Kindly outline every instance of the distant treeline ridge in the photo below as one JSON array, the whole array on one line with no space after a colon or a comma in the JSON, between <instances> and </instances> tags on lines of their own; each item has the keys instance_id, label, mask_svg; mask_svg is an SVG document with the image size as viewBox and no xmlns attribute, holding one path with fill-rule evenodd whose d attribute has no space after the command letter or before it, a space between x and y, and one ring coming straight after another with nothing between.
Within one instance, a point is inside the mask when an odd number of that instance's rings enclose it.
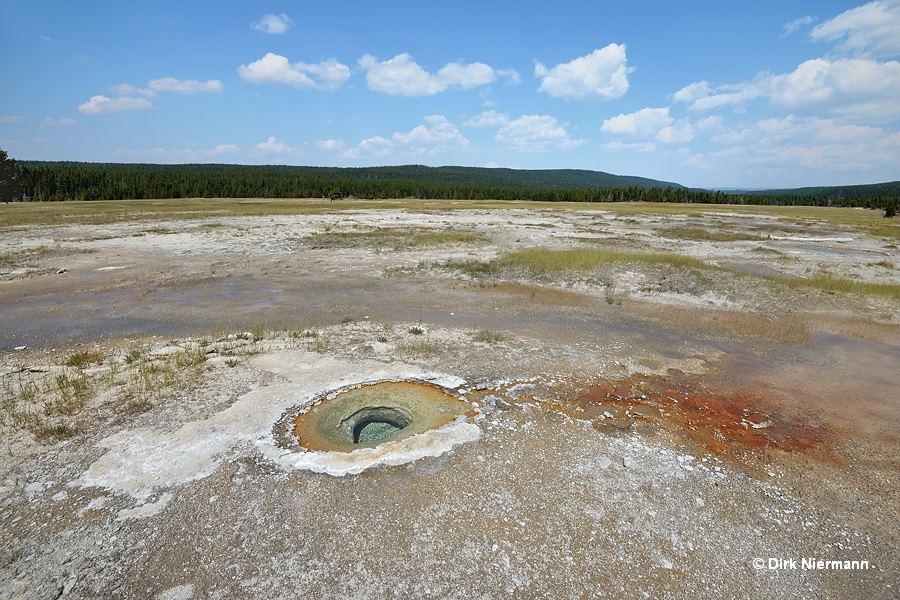
<instances>
[{"instance_id":1,"label":"distant treeline ridge","mask_svg":"<svg viewBox=\"0 0 900 600\"><path fill-rule=\"evenodd\" d=\"M198 198L284 198L353 197L363 199L396 199L405 198L590 202L653 202L844 206L879 208L896 205L900 192L900 182L871 185L764 192L730 192L690 189L676 184L637 177L619 176L597 171L569 170L521 170L466 167L427 167L418 165L357 168L278 166L216 165L211 164L175 165L18 161L25 197L36 201Z\"/></svg>"}]
</instances>

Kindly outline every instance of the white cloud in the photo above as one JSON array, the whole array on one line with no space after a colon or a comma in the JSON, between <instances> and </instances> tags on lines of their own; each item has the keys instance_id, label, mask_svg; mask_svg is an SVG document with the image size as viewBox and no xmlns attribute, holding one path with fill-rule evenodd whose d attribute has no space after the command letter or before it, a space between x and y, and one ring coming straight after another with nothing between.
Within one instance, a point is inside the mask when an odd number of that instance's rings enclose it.
<instances>
[{"instance_id":1,"label":"white cloud","mask_svg":"<svg viewBox=\"0 0 900 600\"><path fill-rule=\"evenodd\" d=\"M842 123L832 119L789 116L759 120L739 129L712 136L711 141L724 146L719 150L692 155L686 162L686 166L723 174L733 172L736 164L740 163L744 183L753 182L773 187L794 186L798 178L832 184L846 183L847 176L860 177L867 173L884 172L900 162L900 134L877 127Z\"/></svg>"},{"instance_id":2,"label":"white cloud","mask_svg":"<svg viewBox=\"0 0 900 600\"><path fill-rule=\"evenodd\" d=\"M118 149L113 153L118 157L123 157L132 160L138 160L154 162L188 163L205 162L218 159L224 156L240 153L240 148L233 144L222 144L210 149L196 149L192 148L172 149L164 148L142 149Z\"/></svg>"},{"instance_id":3,"label":"white cloud","mask_svg":"<svg viewBox=\"0 0 900 600\"><path fill-rule=\"evenodd\" d=\"M504 125L509 122L509 115L499 113L494 110L487 110L469 119L463 123L464 126L471 127L498 127Z\"/></svg>"},{"instance_id":4,"label":"white cloud","mask_svg":"<svg viewBox=\"0 0 900 600\"><path fill-rule=\"evenodd\" d=\"M700 81L688 85L682 88L673 94L673 101L691 104L700 99L712 95L712 89L710 85L707 81Z\"/></svg>"},{"instance_id":5,"label":"white cloud","mask_svg":"<svg viewBox=\"0 0 900 600\"><path fill-rule=\"evenodd\" d=\"M289 29L293 22L287 14L283 13L278 15L272 14L266 14L258 21L251 24L251 28L255 30L274 35L283 34Z\"/></svg>"},{"instance_id":6,"label":"white cloud","mask_svg":"<svg viewBox=\"0 0 900 600\"><path fill-rule=\"evenodd\" d=\"M321 140L316 142L317 147L322 150L331 152L341 150L346 146L343 140L336 140L330 139L328 140Z\"/></svg>"},{"instance_id":7,"label":"white cloud","mask_svg":"<svg viewBox=\"0 0 900 600\"><path fill-rule=\"evenodd\" d=\"M157 94L153 90L146 88L138 88L130 84L122 83L113 86L109 89L118 96L143 96L149 98L155 98Z\"/></svg>"},{"instance_id":8,"label":"white cloud","mask_svg":"<svg viewBox=\"0 0 900 600\"><path fill-rule=\"evenodd\" d=\"M90 115L97 115L114 113L145 109L152 109L153 105L145 98L125 97L110 98L103 95L97 95L91 97L89 101L78 106L79 112Z\"/></svg>"},{"instance_id":9,"label":"white cloud","mask_svg":"<svg viewBox=\"0 0 900 600\"><path fill-rule=\"evenodd\" d=\"M748 82L722 85L715 88L705 81L690 84L679 90L673 94L673 101L686 103L689 110L700 111L710 111L729 106L738 112L743 112L747 103L755 99L771 94L772 88L772 74L762 74Z\"/></svg>"},{"instance_id":10,"label":"white cloud","mask_svg":"<svg viewBox=\"0 0 900 600\"><path fill-rule=\"evenodd\" d=\"M497 141L516 150L538 152L556 150L570 150L583 145L587 140L573 140L564 127L560 125L555 117L544 115L526 115L507 123L496 135Z\"/></svg>"},{"instance_id":11,"label":"white cloud","mask_svg":"<svg viewBox=\"0 0 900 600\"><path fill-rule=\"evenodd\" d=\"M0 115L0 124L20 124L25 122L25 118L21 116L15 115L8 115L6 116Z\"/></svg>"},{"instance_id":12,"label":"white cloud","mask_svg":"<svg viewBox=\"0 0 900 600\"><path fill-rule=\"evenodd\" d=\"M270 52L260 59L248 65L241 65L237 70L240 77L249 83L289 85L301 89L313 89L331 91L336 90L350 78L350 68L334 59L314 64L299 62L291 64L287 58Z\"/></svg>"},{"instance_id":13,"label":"white cloud","mask_svg":"<svg viewBox=\"0 0 900 600\"><path fill-rule=\"evenodd\" d=\"M601 131L617 134L627 134L648 137L655 134L661 129L670 125L673 120L669 115L669 108L645 108L631 114L622 114L604 121L601 127Z\"/></svg>"},{"instance_id":14,"label":"white cloud","mask_svg":"<svg viewBox=\"0 0 900 600\"><path fill-rule=\"evenodd\" d=\"M694 139L695 131L693 124L688 119L681 119L670 125L666 126L660 129L656 134L656 139L660 142L666 144L685 143Z\"/></svg>"},{"instance_id":15,"label":"white cloud","mask_svg":"<svg viewBox=\"0 0 900 600\"><path fill-rule=\"evenodd\" d=\"M771 99L774 104L791 109L801 109L809 107L821 107L832 113L854 118L882 120L900 118L900 61L881 62L859 59L838 59L831 62L823 58L803 62L793 73L771 77Z\"/></svg>"},{"instance_id":16,"label":"white cloud","mask_svg":"<svg viewBox=\"0 0 900 600\"><path fill-rule=\"evenodd\" d=\"M672 95L675 102L685 102L689 110L708 111L730 106L740 111L747 102L766 97L773 105L791 110L817 110L851 119L887 121L900 117L900 61L881 62L865 59L838 58L833 60L821 58L804 62L790 73L776 75L765 73L759 75L751 81L714 87L704 81L688 85Z\"/></svg>"},{"instance_id":17,"label":"white cloud","mask_svg":"<svg viewBox=\"0 0 900 600\"><path fill-rule=\"evenodd\" d=\"M343 154L344 158L352 159L380 157L390 155L394 146L392 141L380 136L375 136L362 141L353 148L346 150Z\"/></svg>"},{"instance_id":18,"label":"white cloud","mask_svg":"<svg viewBox=\"0 0 900 600\"><path fill-rule=\"evenodd\" d=\"M724 119L719 115L711 115L694 121L694 126L697 131L704 133L715 133L721 131L725 125Z\"/></svg>"},{"instance_id":19,"label":"white cloud","mask_svg":"<svg viewBox=\"0 0 900 600\"><path fill-rule=\"evenodd\" d=\"M432 154L445 151L452 148L464 148L469 145L469 140L462 135L459 130L442 115L425 116L425 124L416 127L408 133L395 133L391 139L414 154Z\"/></svg>"},{"instance_id":20,"label":"white cloud","mask_svg":"<svg viewBox=\"0 0 900 600\"><path fill-rule=\"evenodd\" d=\"M900 55L900 0L878 0L849 10L817 26L811 31L810 36L814 41L838 42L837 46L839 50L855 56L874 58L894 57Z\"/></svg>"},{"instance_id":21,"label":"white cloud","mask_svg":"<svg viewBox=\"0 0 900 600\"><path fill-rule=\"evenodd\" d=\"M295 152L297 149L277 140L274 136L270 136L267 141L257 144L254 148L256 152L264 154L287 154Z\"/></svg>"},{"instance_id":22,"label":"white cloud","mask_svg":"<svg viewBox=\"0 0 900 600\"><path fill-rule=\"evenodd\" d=\"M538 62L535 64L534 75L542 80L539 90L551 96L571 100L614 99L623 96L629 88L627 76L634 69L627 67L625 45L611 44L603 48L595 50L590 54L549 68Z\"/></svg>"},{"instance_id":23,"label":"white cloud","mask_svg":"<svg viewBox=\"0 0 900 600\"><path fill-rule=\"evenodd\" d=\"M366 81L370 89L388 94L414 97L419 96L433 95L454 87L461 89L469 89L493 83L501 75L515 83L519 80L517 72L508 70L498 71L486 64L478 62L466 64L456 62L447 64L434 74L428 72L413 60L409 54L403 53L385 61L380 61L372 55L367 54L360 58L358 63L366 72Z\"/></svg>"},{"instance_id":24,"label":"white cloud","mask_svg":"<svg viewBox=\"0 0 900 600\"><path fill-rule=\"evenodd\" d=\"M803 27L814 23L817 19L811 16L806 16L795 19L784 25L782 33L780 37L784 38L794 33Z\"/></svg>"},{"instance_id":25,"label":"white cloud","mask_svg":"<svg viewBox=\"0 0 900 600\"><path fill-rule=\"evenodd\" d=\"M516 70L512 69L497 69L496 72L498 76L506 78L509 85L517 85L521 83L521 78L519 74Z\"/></svg>"},{"instance_id":26,"label":"white cloud","mask_svg":"<svg viewBox=\"0 0 900 600\"><path fill-rule=\"evenodd\" d=\"M379 136L367 139L356 146L345 151L343 157L352 159L378 157L398 154L409 157L415 157L425 155L435 155L451 150L466 149L470 143L457 128L442 115L431 115L424 118L425 123L414 128L408 132L395 132L390 139Z\"/></svg>"},{"instance_id":27,"label":"white cloud","mask_svg":"<svg viewBox=\"0 0 900 600\"><path fill-rule=\"evenodd\" d=\"M667 144L690 142L694 137L694 126L688 119L681 119L676 121L670 116L668 107L662 108L647 108L628 114L622 114L604 121L601 127L601 131L612 134L625 135L647 138L653 137L659 142ZM636 148L641 151L655 151L655 144Z\"/></svg>"},{"instance_id":28,"label":"white cloud","mask_svg":"<svg viewBox=\"0 0 900 600\"><path fill-rule=\"evenodd\" d=\"M148 83L148 88L154 92L170 92L187 95L191 95L203 92L208 93L221 93L223 89L223 85L221 81L217 80L210 80L206 82L200 82L196 80L180 80L170 77L152 80Z\"/></svg>"},{"instance_id":29,"label":"white cloud","mask_svg":"<svg viewBox=\"0 0 900 600\"><path fill-rule=\"evenodd\" d=\"M52 127L69 126L77 124L77 120L73 118L64 118L56 119L50 118L46 118L41 122L40 127L44 128L47 127Z\"/></svg>"}]
</instances>

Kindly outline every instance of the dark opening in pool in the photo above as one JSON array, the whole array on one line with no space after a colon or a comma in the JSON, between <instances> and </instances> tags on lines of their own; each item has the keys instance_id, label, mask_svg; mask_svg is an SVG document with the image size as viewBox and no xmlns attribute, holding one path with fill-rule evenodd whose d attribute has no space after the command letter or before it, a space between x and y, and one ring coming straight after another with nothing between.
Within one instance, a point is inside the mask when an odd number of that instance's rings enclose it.
<instances>
[{"instance_id":1,"label":"dark opening in pool","mask_svg":"<svg viewBox=\"0 0 900 600\"><path fill-rule=\"evenodd\" d=\"M408 411L397 407L379 406L371 406L360 409L341 421L340 427L348 438L352 440L354 444L364 444L381 441L390 437L399 431L407 427L412 421L413 417Z\"/></svg>"}]
</instances>

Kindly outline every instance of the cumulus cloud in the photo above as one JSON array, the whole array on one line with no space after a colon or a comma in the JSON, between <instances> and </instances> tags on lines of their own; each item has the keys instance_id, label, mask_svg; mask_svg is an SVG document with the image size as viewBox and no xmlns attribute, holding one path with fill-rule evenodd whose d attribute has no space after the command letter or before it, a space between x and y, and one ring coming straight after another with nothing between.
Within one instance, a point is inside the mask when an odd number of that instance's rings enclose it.
<instances>
[{"instance_id":1,"label":"cumulus cloud","mask_svg":"<svg viewBox=\"0 0 900 600\"><path fill-rule=\"evenodd\" d=\"M497 141L516 150L539 152L557 150L570 150L582 146L587 140L576 140L572 138L563 126L559 124L556 118L548 115L525 115L509 122L499 130L496 136Z\"/></svg>"},{"instance_id":2,"label":"cumulus cloud","mask_svg":"<svg viewBox=\"0 0 900 600\"><path fill-rule=\"evenodd\" d=\"M606 100L618 98L624 95L629 88L628 75L634 69L627 66L625 45L611 44L603 48L595 50L590 54L549 68L538 62L535 64L534 75L542 81L539 90L551 96L571 100Z\"/></svg>"},{"instance_id":3,"label":"cumulus cloud","mask_svg":"<svg viewBox=\"0 0 900 600\"><path fill-rule=\"evenodd\" d=\"M837 49L852 55L873 58L893 57L900 55L900 0L877 0L849 10L815 27L810 33L811 40L818 41L837 42Z\"/></svg>"},{"instance_id":4,"label":"cumulus cloud","mask_svg":"<svg viewBox=\"0 0 900 600\"><path fill-rule=\"evenodd\" d=\"M205 82L201 82L196 80L181 80L170 77L166 78L151 80L148 85L149 90L160 93L170 92L187 95L193 95L199 93L221 93L223 89L223 85L221 81L217 80L210 80Z\"/></svg>"},{"instance_id":5,"label":"cumulus cloud","mask_svg":"<svg viewBox=\"0 0 900 600\"><path fill-rule=\"evenodd\" d=\"M89 101L78 106L79 112L89 115L98 115L125 112L135 110L152 109L153 105L145 98L129 97L122 97L112 98L102 95L91 96Z\"/></svg>"},{"instance_id":6,"label":"cumulus cloud","mask_svg":"<svg viewBox=\"0 0 900 600\"><path fill-rule=\"evenodd\" d=\"M377 136L364 140L354 147L347 150L343 153L344 158L352 159L382 157L397 154L412 157L438 154L451 150L466 149L471 142L443 115L432 115L424 118L424 124L417 126L408 132L396 132L389 138Z\"/></svg>"},{"instance_id":7,"label":"cumulus cloud","mask_svg":"<svg viewBox=\"0 0 900 600\"><path fill-rule=\"evenodd\" d=\"M637 135L645 137L656 134L659 130L670 125L673 121L669 114L669 108L645 108L630 114L621 114L610 119L604 120L600 130L608 133Z\"/></svg>"},{"instance_id":8,"label":"cumulus cloud","mask_svg":"<svg viewBox=\"0 0 900 600\"><path fill-rule=\"evenodd\" d=\"M344 140L337 140L329 139L327 140L321 140L316 142L316 145L319 149L330 152L342 150L345 146Z\"/></svg>"},{"instance_id":9,"label":"cumulus cloud","mask_svg":"<svg viewBox=\"0 0 900 600\"><path fill-rule=\"evenodd\" d=\"M142 88L126 83L116 84L109 89L117 96L113 98L102 95L95 95L87 102L80 105L78 109L81 113L91 115L109 114L137 110L155 108L149 99L157 98L160 93L176 93L188 95L193 95L199 93L220 93L223 89L223 84L218 80L210 80L206 82L202 82L195 80L181 80L169 77L149 81L147 87Z\"/></svg>"},{"instance_id":10,"label":"cumulus cloud","mask_svg":"<svg viewBox=\"0 0 900 600\"><path fill-rule=\"evenodd\" d=\"M287 85L300 89L311 89L333 91L340 87L350 78L350 68L334 59L314 64L299 62L291 63L286 57L269 52L261 59L247 65L238 66L237 72L242 79L250 83Z\"/></svg>"},{"instance_id":11,"label":"cumulus cloud","mask_svg":"<svg viewBox=\"0 0 900 600\"><path fill-rule=\"evenodd\" d=\"M740 109L749 101L760 98L768 99L772 105L796 111L818 110L852 119L886 121L900 117L900 75L900 61L879 62L874 60L840 58L832 60L821 58L805 61L789 74L760 74L751 81L714 87L704 81L689 85L673 94L673 100L687 104L688 109L696 111L708 111L730 106Z\"/></svg>"},{"instance_id":12,"label":"cumulus cloud","mask_svg":"<svg viewBox=\"0 0 900 600\"><path fill-rule=\"evenodd\" d=\"M394 145L392 141L381 136L374 136L374 137L366 139L361 142L356 146L344 152L344 157L350 159L380 157L390 155L393 149Z\"/></svg>"},{"instance_id":13,"label":"cumulus cloud","mask_svg":"<svg viewBox=\"0 0 900 600\"><path fill-rule=\"evenodd\" d=\"M468 127L498 127L504 125L509 122L509 115L499 113L494 110L487 110L465 121L463 124Z\"/></svg>"},{"instance_id":14,"label":"cumulus cloud","mask_svg":"<svg viewBox=\"0 0 900 600\"><path fill-rule=\"evenodd\" d=\"M463 148L469 145L469 140L463 136L459 130L442 115L425 116L425 124L416 127L407 133L395 133L391 138L396 142L415 154L428 154L446 150L450 148Z\"/></svg>"},{"instance_id":15,"label":"cumulus cloud","mask_svg":"<svg viewBox=\"0 0 900 600\"><path fill-rule=\"evenodd\" d=\"M879 120L900 118L900 61L881 62L859 59L839 59L834 61L815 59L803 63L792 73L774 77L772 81L772 103L791 109L803 108L809 106L823 106L833 113Z\"/></svg>"},{"instance_id":16,"label":"cumulus cloud","mask_svg":"<svg viewBox=\"0 0 900 600\"><path fill-rule=\"evenodd\" d=\"M258 21L252 23L251 28L255 30L274 35L284 34L293 24L292 20L286 13L281 13L277 15L273 14L266 14Z\"/></svg>"},{"instance_id":17,"label":"cumulus cloud","mask_svg":"<svg viewBox=\"0 0 900 600\"><path fill-rule=\"evenodd\" d=\"M518 74L514 71L506 70L498 71L486 64L478 62L466 64L456 62L447 64L436 73L430 73L413 60L409 54L403 53L385 61L380 61L372 55L366 54L357 62L366 72L366 82L370 89L388 94L414 97L432 95L445 91L449 88L470 89L492 83L502 76L514 83L519 81Z\"/></svg>"},{"instance_id":18,"label":"cumulus cloud","mask_svg":"<svg viewBox=\"0 0 900 600\"><path fill-rule=\"evenodd\" d=\"M297 149L277 140L274 136L270 136L265 142L258 143L254 148L256 152L263 154L272 155L287 154L295 152Z\"/></svg>"},{"instance_id":19,"label":"cumulus cloud","mask_svg":"<svg viewBox=\"0 0 900 600\"><path fill-rule=\"evenodd\" d=\"M601 127L601 131L612 134L625 135L647 138L654 137L657 141L666 144L690 142L694 137L694 126L687 118L676 121L670 116L668 107L664 108L647 108L628 114L622 114L604 121ZM637 148L641 151L654 151L656 145L651 144Z\"/></svg>"}]
</instances>

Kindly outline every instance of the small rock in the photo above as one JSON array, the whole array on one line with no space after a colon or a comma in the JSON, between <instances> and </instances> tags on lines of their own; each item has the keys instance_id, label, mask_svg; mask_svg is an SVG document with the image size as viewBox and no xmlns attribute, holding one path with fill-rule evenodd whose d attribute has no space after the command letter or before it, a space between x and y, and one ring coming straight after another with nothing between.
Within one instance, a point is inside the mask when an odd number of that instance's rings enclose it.
<instances>
[{"instance_id":1,"label":"small rock","mask_svg":"<svg viewBox=\"0 0 900 600\"><path fill-rule=\"evenodd\" d=\"M56 271L56 274L63 274L67 272L67 269L65 268L61 268Z\"/></svg>"},{"instance_id":2,"label":"small rock","mask_svg":"<svg viewBox=\"0 0 900 600\"><path fill-rule=\"evenodd\" d=\"M633 469L637 468L637 463L630 457L623 457L622 463L625 468L629 469Z\"/></svg>"}]
</instances>

